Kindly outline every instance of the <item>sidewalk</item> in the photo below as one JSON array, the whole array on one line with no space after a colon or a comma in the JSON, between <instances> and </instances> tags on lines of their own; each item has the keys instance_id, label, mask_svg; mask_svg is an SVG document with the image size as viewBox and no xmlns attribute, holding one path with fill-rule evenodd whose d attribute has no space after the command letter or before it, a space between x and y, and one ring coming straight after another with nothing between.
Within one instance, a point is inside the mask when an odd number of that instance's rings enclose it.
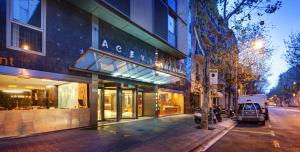
<instances>
[{"instance_id":1,"label":"sidewalk","mask_svg":"<svg viewBox=\"0 0 300 152\"><path fill-rule=\"evenodd\" d=\"M143 120L111 125L100 126L97 128L77 129L48 133L20 138L11 139L7 138L0 139L0 151L68 151L93 151L126 151L161 152L172 151L176 152L191 151L206 143L211 139L234 124L233 120L227 119L213 127L217 128L213 130L206 130L198 129L193 120L193 115L177 115L175 116L165 117L157 119L147 119Z\"/></svg>"}]
</instances>

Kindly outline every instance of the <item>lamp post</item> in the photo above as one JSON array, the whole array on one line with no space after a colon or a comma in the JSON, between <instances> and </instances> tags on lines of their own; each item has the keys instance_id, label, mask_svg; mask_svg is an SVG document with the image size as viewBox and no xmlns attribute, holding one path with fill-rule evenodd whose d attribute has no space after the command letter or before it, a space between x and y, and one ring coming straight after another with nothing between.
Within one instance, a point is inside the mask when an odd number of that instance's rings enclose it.
<instances>
[{"instance_id":1,"label":"lamp post","mask_svg":"<svg viewBox=\"0 0 300 152\"><path fill-rule=\"evenodd\" d=\"M298 98L298 93L299 89L298 88L298 84L295 80L293 83L293 87L294 91L293 89L294 94L293 92L294 102L297 103L299 108L300 108L299 103L300 105Z\"/></svg>"}]
</instances>

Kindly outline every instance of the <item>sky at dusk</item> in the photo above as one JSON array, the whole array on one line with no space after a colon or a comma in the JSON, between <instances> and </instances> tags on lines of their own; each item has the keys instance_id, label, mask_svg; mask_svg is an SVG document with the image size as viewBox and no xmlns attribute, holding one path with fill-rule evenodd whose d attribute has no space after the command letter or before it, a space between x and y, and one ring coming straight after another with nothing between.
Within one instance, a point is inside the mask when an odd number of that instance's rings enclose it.
<instances>
[{"instance_id":1,"label":"sky at dusk","mask_svg":"<svg viewBox=\"0 0 300 152\"><path fill-rule=\"evenodd\" d=\"M271 44L275 50L272 57L270 61L271 63L271 69L270 74L272 75L268 78L270 85L268 89L269 89L277 85L278 79L280 74L286 71L289 67L284 58L284 54L286 50L286 47L284 43L284 40L288 40L290 32L300 32L300 0L282 0L282 7L274 14L272 14L266 17L266 23L267 23L274 26L275 27L270 30Z\"/></svg>"}]
</instances>

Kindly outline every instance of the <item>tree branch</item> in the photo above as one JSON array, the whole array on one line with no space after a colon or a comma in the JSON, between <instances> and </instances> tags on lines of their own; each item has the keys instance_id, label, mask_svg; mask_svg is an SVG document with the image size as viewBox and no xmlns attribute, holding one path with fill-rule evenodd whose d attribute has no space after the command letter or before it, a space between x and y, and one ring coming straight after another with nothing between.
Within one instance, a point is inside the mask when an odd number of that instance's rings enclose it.
<instances>
[{"instance_id":1,"label":"tree branch","mask_svg":"<svg viewBox=\"0 0 300 152\"><path fill-rule=\"evenodd\" d=\"M246 0L242 0L236 7L233 11L228 14L224 19L225 19L226 23L228 23L229 19L240 10L241 7L245 4Z\"/></svg>"},{"instance_id":2,"label":"tree branch","mask_svg":"<svg viewBox=\"0 0 300 152\"><path fill-rule=\"evenodd\" d=\"M227 8L227 0L224 0L223 7L223 17L225 20Z\"/></svg>"}]
</instances>

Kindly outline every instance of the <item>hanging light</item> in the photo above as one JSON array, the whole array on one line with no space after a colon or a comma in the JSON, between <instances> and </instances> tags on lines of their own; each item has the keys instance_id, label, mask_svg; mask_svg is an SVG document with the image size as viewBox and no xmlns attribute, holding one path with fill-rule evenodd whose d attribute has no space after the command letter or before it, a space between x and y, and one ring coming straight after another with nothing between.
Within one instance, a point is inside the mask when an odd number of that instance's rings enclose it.
<instances>
[{"instance_id":1,"label":"hanging light","mask_svg":"<svg viewBox=\"0 0 300 152\"><path fill-rule=\"evenodd\" d=\"M25 44L21 47L25 50L29 50L29 46L26 44Z\"/></svg>"}]
</instances>

